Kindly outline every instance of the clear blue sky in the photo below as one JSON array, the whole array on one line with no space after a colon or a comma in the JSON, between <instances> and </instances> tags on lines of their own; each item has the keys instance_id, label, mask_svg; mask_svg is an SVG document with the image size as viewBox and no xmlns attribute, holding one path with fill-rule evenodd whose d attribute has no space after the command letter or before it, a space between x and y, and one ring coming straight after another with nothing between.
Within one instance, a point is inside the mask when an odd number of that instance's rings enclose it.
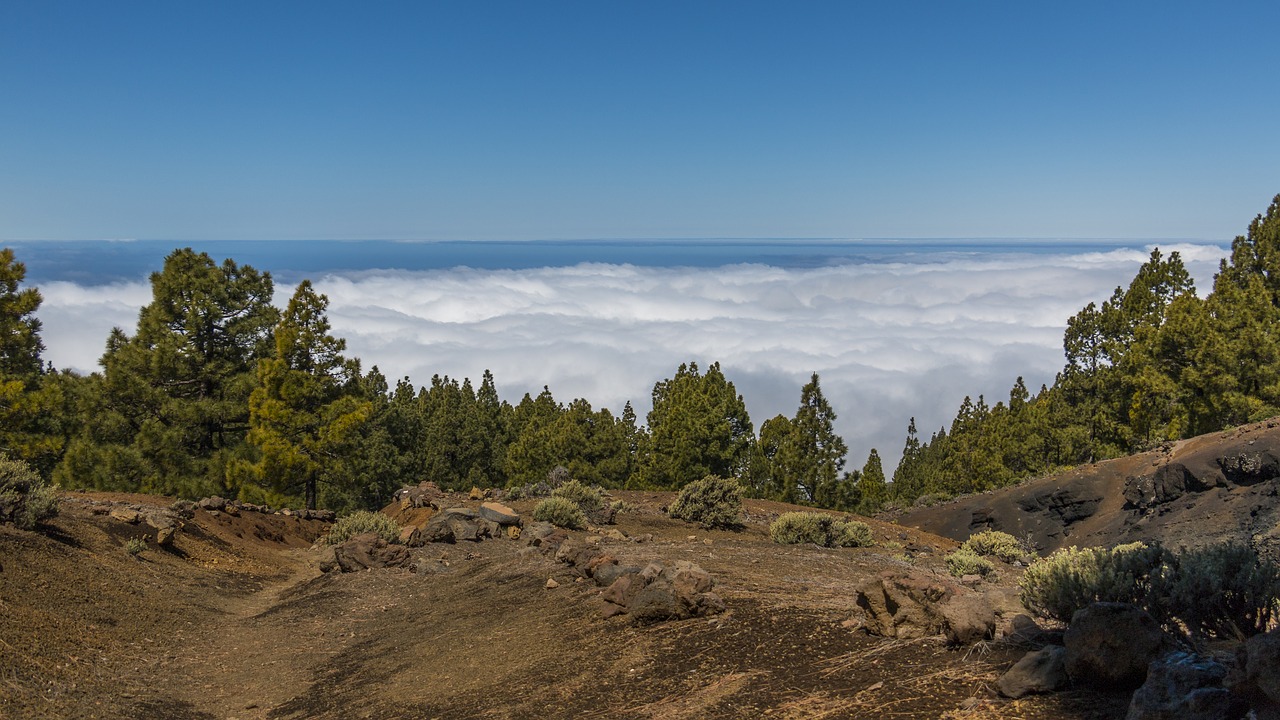
<instances>
[{"instance_id":1,"label":"clear blue sky","mask_svg":"<svg viewBox=\"0 0 1280 720\"><path fill-rule=\"evenodd\" d=\"M501 2L168 2L0 0L0 239L152 238L157 239L727 237L1169 237L1219 239L1235 235L1280 192L1279 3L1079 2Z\"/></svg>"}]
</instances>

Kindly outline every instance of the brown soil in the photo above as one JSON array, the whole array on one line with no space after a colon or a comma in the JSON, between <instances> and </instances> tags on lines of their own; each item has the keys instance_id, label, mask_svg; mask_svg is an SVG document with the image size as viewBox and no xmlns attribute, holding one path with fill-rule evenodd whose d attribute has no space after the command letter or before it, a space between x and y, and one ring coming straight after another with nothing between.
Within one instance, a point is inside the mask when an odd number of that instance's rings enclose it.
<instances>
[{"instance_id":1,"label":"brown soil","mask_svg":"<svg viewBox=\"0 0 1280 720\"><path fill-rule=\"evenodd\" d=\"M730 611L720 616L642 626L600 615L599 590L542 554L521 551L525 543L506 539L414 549L431 571L385 570L321 576L311 544L326 525L285 516L196 512L168 551L152 545L135 560L122 549L127 538L155 533L144 525L127 525L102 514L103 502L169 504L162 498L73 492L65 496L62 513L38 534L0 526L0 718L544 718L1108 718L1122 715L1128 698L1077 692L1019 701L997 699L993 682L1024 650L993 644L954 650L938 639L899 641L871 637L861 630L853 590L864 577L905 563L935 571L954 542L913 529L872 522L877 548L837 550L772 544L767 523L790 505L750 502L747 527L738 532L708 531L667 518L660 509L672 496L659 493L614 493L636 509L619 515L617 527L640 542L603 540L601 545L625 563L690 559L711 572ZM511 503L526 514L529 503Z\"/></svg>"}]
</instances>

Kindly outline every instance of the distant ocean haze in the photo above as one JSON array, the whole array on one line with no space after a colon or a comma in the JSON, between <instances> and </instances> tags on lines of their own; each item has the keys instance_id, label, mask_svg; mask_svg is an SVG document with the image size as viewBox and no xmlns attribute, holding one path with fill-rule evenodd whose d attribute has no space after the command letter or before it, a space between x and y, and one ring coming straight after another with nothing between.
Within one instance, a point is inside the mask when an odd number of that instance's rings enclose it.
<instances>
[{"instance_id":1,"label":"distant ocean haze","mask_svg":"<svg viewBox=\"0 0 1280 720\"><path fill-rule=\"evenodd\" d=\"M365 368L375 365L393 381L406 376L421 387L436 374L476 379L492 369L501 395L513 403L548 386L561 403L579 397L618 413L629 400L643 422L654 382L671 376L681 362L719 363L744 397L756 428L774 414L794 415L803 383L816 370L850 449L848 468L860 467L873 446L891 469L897 461L910 416L925 437L950 422L965 395L984 395L990 405L1004 398L1020 374L1033 391L1052 381L1064 363L1061 342L1066 321L1088 302L1103 302L1117 285L1126 285L1154 247L1180 252L1203 294L1227 249L1222 244L1180 241L794 241L720 240L712 241L406 242L10 242L28 271L27 282L40 288L45 359L60 367L93 372L112 326L133 332L140 307L150 301L148 277L174 248L186 246L273 272L277 304L283 307L300 279L309 278L330 298L329 319Z\"/></svg>"}]
</instances>

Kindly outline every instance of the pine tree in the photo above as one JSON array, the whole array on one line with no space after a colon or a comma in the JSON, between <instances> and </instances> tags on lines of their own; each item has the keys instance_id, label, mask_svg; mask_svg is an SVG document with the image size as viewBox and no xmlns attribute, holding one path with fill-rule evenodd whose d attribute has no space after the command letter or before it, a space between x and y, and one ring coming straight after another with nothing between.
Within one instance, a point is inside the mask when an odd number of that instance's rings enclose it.
<instances>
[{"instance_id":1,"label":"pine tree","mask_svg":"<svg viewBox=\"0 0 1280 720\"><path fill-rule=\"evenodd\" d=\"M695 362L679 367L674 378L658 382L653 389L653 408L648 415L649 433L634 481L642 487L678 488L709 475L740 478L748 469L753 439L753 429L743 399L721 371L718 363L713 363L703 375Z\"/></svg>"},{"instance_id":2,"label":"pine tree","mask_svg":"<svg viewBox=\"0 0 1280 720\"><path fill-rule=\"evenodd\" d=\"M275 329L275 353L258 364L258 384L249 399L250 425L249 441L259 450L260 460L248 468L259 482L286 496L303 494L307 508L316 508L320 484L347 486L351 480L340 473L334 461L352 450L372 412L372 404L361 396L356 382L360 376L358 361L344 358L345 341L331 335L327 314L328 298L315 292L309 280L300 283Z\"/></svg>"},{"instance_id":3,"label":"pine tree","mask_svg":"<svg viewBox=\"0 0 1280 720\"><path fill-rule=\"evenodd\" d=\"M861 495L859 512L863 514L872 514L880 509L887 498L887 487L881 461L877 451L873 447L862 470L858 486Z\"/></svg>"},{"instance_id":4,"label":"pine tree","mask_svg":"<svg viewBox=\"0 0 1280 720\"><path fill-rule=\"evenodd\" d=\"M64 485L194 496L235 493L236 487L227 481L226 468L244 453L249 414L247 400L255 381L254 364L272 351L272 330L280 314L271 304L273 285L270 275L228 260L219 265L207 255L187 248L174 251L166 258L162 271L151 274L152 301L140 310L137 332L132 338L117 328L108 337L101 378L84 397L84 427L71 443L55 477Z\"/></svg>"}]
</instances>

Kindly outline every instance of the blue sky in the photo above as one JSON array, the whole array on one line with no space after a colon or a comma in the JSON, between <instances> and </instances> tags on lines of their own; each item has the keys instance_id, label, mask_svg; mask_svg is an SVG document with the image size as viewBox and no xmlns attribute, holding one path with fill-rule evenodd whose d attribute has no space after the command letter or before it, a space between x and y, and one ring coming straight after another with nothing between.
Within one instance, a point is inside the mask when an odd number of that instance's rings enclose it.
<instances>
[{"instance_id":1,"label":"blue sky","mask_svg":"<svg viewBox=\"0 0 1280 720\"><path fill-rule=\"evenodd\" d=\"M1280 191L1280 93L1274 92L1280 49L1264 29L1280 26L1280 3L652 2L264 3L0 1L0 240L122 238L191 239L464 239L704 237L1077 237L1228 239Z\"/></svg>"}]
</instances>

